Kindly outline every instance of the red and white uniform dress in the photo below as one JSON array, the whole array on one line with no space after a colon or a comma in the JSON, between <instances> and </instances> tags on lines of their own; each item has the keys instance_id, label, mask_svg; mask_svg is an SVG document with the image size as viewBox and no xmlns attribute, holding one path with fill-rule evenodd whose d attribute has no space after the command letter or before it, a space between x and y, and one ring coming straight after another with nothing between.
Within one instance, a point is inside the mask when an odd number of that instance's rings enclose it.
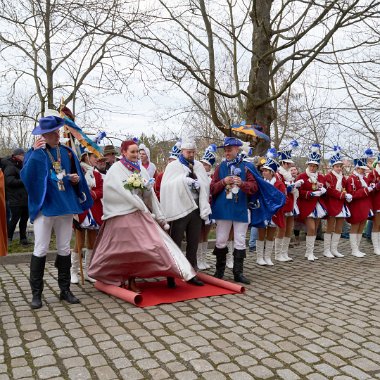
<instances>
[{"instance_id":1,"label":"red and white uniform dress","mask_svg":"<svg viewBox=\"0 0 380 380\"><path fill-rule=\"evenodd\" d=\"M343 218L349 218L350 214L349 210L346 204L346 187L347 181L343 174L339 174L332 170L324 177L325 185L327 191L324 199L326 208L328 215L332 217Z\"/></svg>"},{"instance_id":2,"label":"red and white uniform dress","mask_svg":"<svg viewBox=\"0 0 380 380\"><path fill-rule=\"evenodd\" d=\"M327 215L325 200L321 197L316 197L311 194L316 191L317 191L324 186L324 178L322 174L316 173L310 173L308 169L306 169L306 172L300 174L297 178L297 180L304 180L303 184L300 186L299 191L298 206L300 213L298 219L302 221L308 217L315 218L322 218Z\"/></svg>"},{"instance_id":3,"label":"red and white uniform dress","mask_svg":"<svg viewBox=\"0 0 380 380\"><path fill-rule=\"evenodd\" d=\"M355 171L348 177L346 184L347 192L352 195L353 199L351 203L348 204L349 212L350 210L351 216L346 220L351 224L358 224L373 216L371 196L370 192L368 188L368 180L362 175L361 175Z\"/></svg>"},{"instance_id":4,"label":"red and white uniform dress","mask_svg":"<svg viewBox=\"0 0 380 380\"><path fill-rule=\"evenodd\" d=\"M299 214L299 210L298 208L297 201L299 193L297 188L293 187L291 191L286 193L286 202L283 207L283 211L285 216L295 216ZM277 174L278 178L284 183L285 187L289 186L294 184L294 180L290 172L281 166L278 169Z\"/></svg>"},{"instance_id":5,"label":"red and white uniform dress","mask_svg":"<svg viewBox=\"0 0 380 380\"><path fill-rule=\"evenodd\" d=\"M90 190L91 196L93 200L93 206L78 216L81 227L87 229L99 229L102 223L103 209L102 199L103 197L103 178L101 173L96 170L92 167L82 162L81 166L85 168L85 177Z\"/></svg>"},{"instance_id":6,"label":"red and white uniform dress","mask_svg":"<svg viewBox=\"0 0 380 380\"><path fill-rule=\"evenodd\" d=\"M276 212L272 217L272 219L268 225L268 227L275 227L284 228L285 226L285 216L284 209L286 204ZM282 180L281 180L279 175L276 174L272 179L271 181L265 180L270 183L277 189L286 195L286 189L285 185Z\"/></svg>"},{"instance_id":7,"label":"red and white uniform dress","mask_svg":"<svg viewBox=\"0 0 380 380\"><path fill-rule=\"evenodd\" d=\"M368 174L367 179L368 185L373 184L373 186L375 186L374 190L371 192L372 210L375 214L376 213L380 212L380 163L378 163L375 169L374 169Z\"/></svg>"},{"instance_id":8,"label":"red and white uniform dress","mask_svg":"<svg viewBox=\"0 0 380 380\"><path fill-rule=\"evenodd\" d=\"M375 187L371 194L372 208L375 215L379 215L380 211L380 165L379 160L376 166L368 175L367 179L370 185ZM380 255L380 233L372 230L371 234L371 238L373 245L375 254Z\"/></svg>"}]
</instances>

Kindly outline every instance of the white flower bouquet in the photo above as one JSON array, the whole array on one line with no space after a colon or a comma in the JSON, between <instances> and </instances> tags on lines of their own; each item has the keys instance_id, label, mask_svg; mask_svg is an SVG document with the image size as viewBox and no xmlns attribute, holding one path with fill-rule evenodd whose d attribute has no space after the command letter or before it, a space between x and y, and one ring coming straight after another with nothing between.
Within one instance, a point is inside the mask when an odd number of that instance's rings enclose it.
<instances>
[{"instance_id":1,"label":"white flower bouquet","mask_svg":"<svg viewBox=\"0 0 380 380\"><path fill-rule=\"evenodd\" d=\"M142 189L144 188L143 179L139 173L135 172L126 180L124 184L124 188L131 191L135 189Z\"/></svg>"}]
</instances>

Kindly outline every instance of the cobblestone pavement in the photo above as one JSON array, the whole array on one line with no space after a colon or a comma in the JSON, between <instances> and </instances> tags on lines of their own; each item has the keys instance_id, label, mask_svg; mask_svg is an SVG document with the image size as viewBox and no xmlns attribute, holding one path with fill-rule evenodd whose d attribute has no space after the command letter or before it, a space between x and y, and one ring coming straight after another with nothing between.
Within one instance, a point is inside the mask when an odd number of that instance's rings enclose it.
<instances>
[{"instance_id":1,"label":"cobblestone pavement","mask_svg":"<svg viewBox=\"0 0 380 380\"><path fill-rule=\"evenodd\" d=\"M44 307L36 311L29 309L30 291L28 281L28 264L1 266L0 323L1 338L0 353L0 379L156 379L286 379L335 380L380 378L380 258L371 253L371 246L363 239L362 248L368 255L362 259L350 256L340 259L321 258L322 242L317 242L320 259L312 264L303 259L302 246L293 250L294 263L277 264L271 268L257 267L252 256L247 259L247 275L253 280L245 294L206 298L142 309L99 292L88 282L84 287L73 285L72 289L83 303L71 306L58 300L57 274L52 262L48 263L45 275ZM341 242L341 252L349 254L348 240ZM228 269L227 280L233 275Z\"/></svg>"}]
</instances>

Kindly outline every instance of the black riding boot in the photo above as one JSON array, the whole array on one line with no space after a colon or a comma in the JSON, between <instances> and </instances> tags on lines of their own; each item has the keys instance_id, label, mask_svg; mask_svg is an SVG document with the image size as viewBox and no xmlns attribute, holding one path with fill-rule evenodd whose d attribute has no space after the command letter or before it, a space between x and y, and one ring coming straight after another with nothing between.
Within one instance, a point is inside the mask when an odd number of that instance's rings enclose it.
<instances>
[{"instance_id":1,"label":"black riding boot","mask_svg":"<svg viewBox=\"0 0 380 380\"><path fill-rule=\"evenodd\" d=\"M233 269L234 279L236 282L240 282L244 284L250 284L250 280L249 280L243 275L243 271L244 259L246 256L246 251L245 249L241 250L235 249L233 253L234 259L234 264Z\"/></svg>"},{"instance_id":2,"label":"black riding boot","mask_svg":"<svg viewBox=\"0 0 380 380\"><path fill-rule=\"evenodd\" d=\"M32 292L32 296L31 307L33 309L38 309L42 307L42 303L41 299L44 283L43 285L43 280L46 258L47 257L38 257L33 255L31 256L30 271L30 284Z\"/></svg>"},{"instance_id":3,"label":"black riding boot","mask_svg":"<svg viewBox=\"0 0 380 380\"><path fill-rule=\"evenodd\" d=\"M167 277L167 284L168 288L174 288L176 287L175 278L173 277Z\"/></svg>"},{"instance_id":4,"label":"black riding boot","mask_svg":"<svg viewBox=\"0 0 380 380\"><path fill-rule=\"evenodd\" d=\"M214 276L215 277L221 279L223 278L225 270L226 264L226 256L228 252L228 247L220 248L215 247L213 251L213 253L216 257L216 270Z\"/></svg>"},{"instance_id":5,"label":"black riding boot","mask_svg":"<svg viewBox=\"0 0 380 380\"><path fill-rule=\"evenodd\" d=\"M70 271L71 265L71 255L64 256L58 255L55 262L55 265L58 270L58 284L61 291L60 296L60 300L64 300L71 304L75 304L80 303L79 299L74 296L70 289L70 285L71 275Z\"/></svg>"}]
</instances>

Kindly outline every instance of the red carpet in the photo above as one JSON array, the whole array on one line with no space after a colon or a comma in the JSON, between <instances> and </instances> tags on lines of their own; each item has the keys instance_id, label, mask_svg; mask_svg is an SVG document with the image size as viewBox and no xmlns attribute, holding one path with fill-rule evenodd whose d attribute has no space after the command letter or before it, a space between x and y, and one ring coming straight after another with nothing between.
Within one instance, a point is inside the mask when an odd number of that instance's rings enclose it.
<instances>
[{"instance_id":1,"label":"red carpet","mask_svg":"<svg viewBox=\"0 0 380 380\"><path fill-rule=\"evenodd\" d=\"M240 285L217 279L208 275L202 273L198 273L198 277L205 282L205 286L194 286L178 279L176 281L176 288L172 289L168 288L166 280L155 282L138 282L137 284L142 292L138 294L122 288L112 285L108 285L97 281L94 287L103 292L115 296L140 307L144 307L167 303L172 303L192 299L238 293L244 293L245 289Z\"/></svg>"}]
</instances>

